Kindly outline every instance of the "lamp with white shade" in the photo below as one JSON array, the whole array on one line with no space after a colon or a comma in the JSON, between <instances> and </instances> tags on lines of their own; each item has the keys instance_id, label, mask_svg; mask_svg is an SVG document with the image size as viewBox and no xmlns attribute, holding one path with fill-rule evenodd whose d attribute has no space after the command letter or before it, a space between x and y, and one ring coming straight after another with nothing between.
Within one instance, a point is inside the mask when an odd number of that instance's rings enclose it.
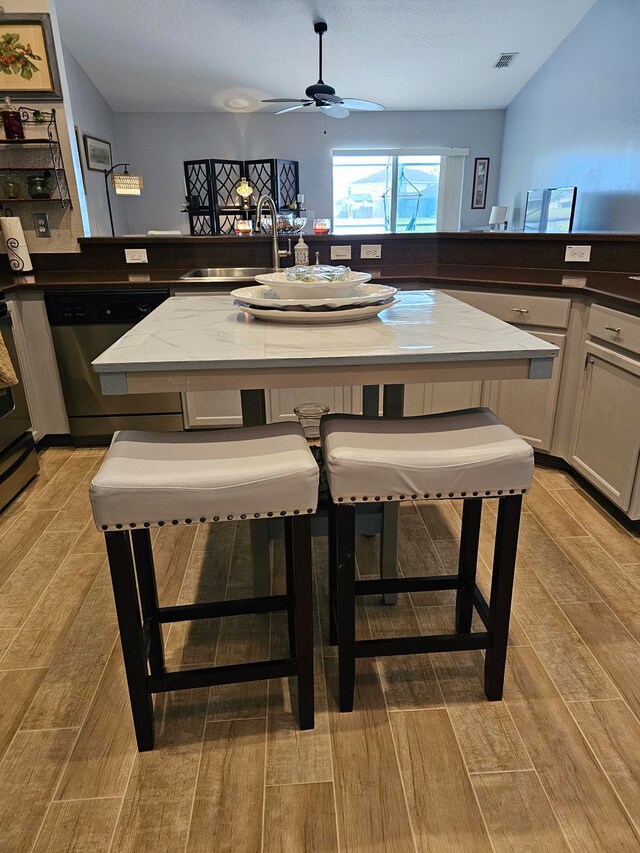
<instances>
[{"instance_id":1,"label":"lamp with white shade","mask_svg":"<svg viewBox=\"0 0 640 853\"><path fill-rule=\"evenodd\" d=\"M505 231L507 226L508 210L508 206L492 206L489 221L490 230L503 230L503 225Z\"/></svg>"}]
</instances>

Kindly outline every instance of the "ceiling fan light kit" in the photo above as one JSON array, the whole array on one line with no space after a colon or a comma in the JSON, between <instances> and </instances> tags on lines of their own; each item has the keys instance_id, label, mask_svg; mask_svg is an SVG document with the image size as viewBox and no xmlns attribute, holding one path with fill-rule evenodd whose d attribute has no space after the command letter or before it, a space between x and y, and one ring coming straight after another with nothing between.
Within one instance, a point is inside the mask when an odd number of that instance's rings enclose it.
<instances>
[{"instance_id":1,"label":"ceiling fan light kit","mask_svg":"<svg viewBox=\"0 0 640 853\"><path fill-rule=\"evenodd\" d=\"M305 93L307 97L303 99L285 98L263 99L262 103L273 103L294 104L276 111L275 116L315 105L325 116L338 119L348 118L350 111L379 111L384 110L383 106L377 103L365 100L352 98L343 98L337 95L333 87L324 83L323 76L323 63L322 38L327 29L327 24L323 21L316 21L314 25L314 31L318 34L319 42L319 77L317 83L313 84L306 88Z\"/></svg>"}]
</instances>

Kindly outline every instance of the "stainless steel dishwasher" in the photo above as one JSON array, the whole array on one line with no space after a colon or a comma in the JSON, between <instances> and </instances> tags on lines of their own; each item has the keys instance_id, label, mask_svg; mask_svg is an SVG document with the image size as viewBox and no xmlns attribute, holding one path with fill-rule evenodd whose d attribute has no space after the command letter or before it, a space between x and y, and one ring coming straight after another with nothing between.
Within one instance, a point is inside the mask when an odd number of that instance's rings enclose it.
<instances>
[{"instance_id":1,"label":"stainless steel dishwasher","mask_svg":"<svg viewBox=\"0 0 640 853\"><path fill-rule=\"evenodd\" d=\"M91 362L138 322L169 297L168 289L132 290L81 290L59 292L45 291L45 299L72 437L78 445L110 439L114 431L120 429L140 429L178 431L183 429L181 398L178 393L119 395L103 395L98 375L91 369Z\"/></svg>"}]
</instances>

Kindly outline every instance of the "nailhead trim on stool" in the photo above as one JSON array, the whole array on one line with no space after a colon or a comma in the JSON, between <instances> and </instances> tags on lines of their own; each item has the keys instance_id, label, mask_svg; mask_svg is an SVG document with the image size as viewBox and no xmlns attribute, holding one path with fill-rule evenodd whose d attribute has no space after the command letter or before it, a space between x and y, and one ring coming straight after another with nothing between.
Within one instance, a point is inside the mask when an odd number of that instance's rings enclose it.
<instances>
[{"instance_id":1,"label":"nailhead trim on stool","mask_svg":"<svg viewBox=\"0 0 640 853\"><path fill-rule=\"evenodd\" d=\"M138 526L142 526L146 528L153 527L161 527L169 523L175 526L193 524L194 520L190 518L189 519L179 520L173 519L169 521L162 520L152 521L121 522L110 525L100 525L101 531L121 530L125 528L135 528ZM302 513L313 514L315 510L312 507L305 510L297 509L250 513L245 513L238 515L228 515L224 517L223 521L241 520L245 520L250 516L255 519L264 518L271 518L275 515L282 517L298 515ZM207 518L203 516L197 519L196 523L213 523L222 521L219 515L212 518Z\"/></svg>"},{"instance_id":2,"label":"nailhead trim on stool","mask_svg":"<svg viewBox=\"0 0 640 853\"><path fill-rule=\"evenodd\" d=\"M341 503L348 503L352 504L371 501L375 502L394 501L400 501L421 499L438 500L457 499L464 498L468 496L479 497L500 497L506 494L527 494L527 489L505 489L478 492L478 491L469 492L465 491L455 492L447 492L427 493L419 495L414 494L410 495L389 495L383 498L379 496L372 497L367 495L361 496L346 495L334 497L334 502Z\"/></svg>"}]
</instances>

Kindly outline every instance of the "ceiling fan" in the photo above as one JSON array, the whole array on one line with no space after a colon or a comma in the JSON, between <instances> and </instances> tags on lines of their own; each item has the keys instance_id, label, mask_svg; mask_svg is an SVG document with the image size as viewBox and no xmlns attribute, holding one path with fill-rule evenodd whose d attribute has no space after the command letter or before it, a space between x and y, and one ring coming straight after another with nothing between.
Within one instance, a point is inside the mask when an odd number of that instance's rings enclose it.
<instances>
[{"instance_id":1,"label":"ceiling fan","mask_svg":"<svg viewBox=\"0 0 640 853\"><path fill-rule=\"evenodd\" d=\"M264 99L262 103L293 103L294 105L279 110L274 114L278 115L314 105L324 114L333 118L340 119L348 117L351 111L380 111L385 109L382 105L370 101L352 98L343 98L337 95L334 88L324 83L322 76L322 64L323 60L322 47L322 38L327 29L327 24L323 21L316 21L314 25L314 30L319 36L319 78L316 84L311 85L305 90L306 98L302 99L284 98Z\"/></svg>"}]
</instances>

